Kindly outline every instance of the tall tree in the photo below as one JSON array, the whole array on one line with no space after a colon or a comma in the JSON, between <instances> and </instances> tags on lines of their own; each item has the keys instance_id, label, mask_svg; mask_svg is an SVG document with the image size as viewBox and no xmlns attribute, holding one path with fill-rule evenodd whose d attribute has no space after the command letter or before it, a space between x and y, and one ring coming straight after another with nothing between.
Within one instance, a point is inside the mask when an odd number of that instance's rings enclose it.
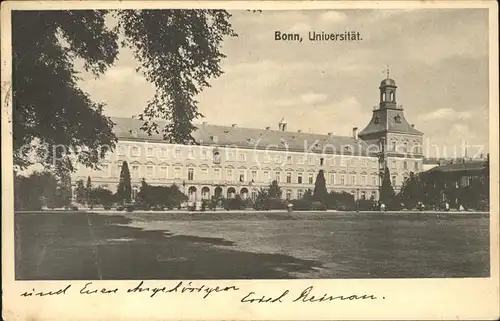
<instances>
[{"instance_id":1,"label":"tall tree","mask_svg":"<svg viewBox=\"0 0 500 321\"><path fill-rule=\"evenodd\" d=\"M112 130L113 122L103 114L104 103L92 101L89 95L78 87L78 71L75 65L75 59L81 59L85 70L97 77L103 74L116 60L119 49L119 34L123 37L122 46L131 48L139 64L138 72L142 73L156 88L155 93L140 116L144 123L143 129L150 134L161 130L166 139L180 143L192 141L193 120L202 116L198 111L196 97L204 88L209 86L209 80L221 75L220 63L224 56L219 49L225 36L236 36L229 21L231 15L223 10L177 10L123 10L110 12L105 10L74 10L12 11L13 82L12 92L13 102L13 129L15 166L22 168L31 164L28 155L35 151L39 161L48 166L62 159L69 160L71 155L76 155L76 160L86 166L95 167L108 149L114 149L116 140ZM160 118L170 121L165 128L159 128L153 119ZM118 23L112 28L105 22L110 14ZM80 148L87 151L76 153Z\"/></svg>"},{"instance_id":2,"label":"tall tree","mask_svg":"<svg viewBox=\"0 0 500 321\"><path fill-rule=\"evenodd\" d=\"M268 197L271 198L281 198L282 196L282 192L281 188L276 180L273 180L269 187L268 192Z\"/></svg>"},{"instance_id":3,"label":"tall tree","mask_svg":"<svg viewBox=\"0 0 500 321\"><path fill-rule=\"evenodd\" d=\"M423 192L425 192L421 189L419 189L418 182L418 177L411 171L409 176L403 183L400 192L400 198L403 203L405 207L411 209L415 207L418 201L424 201Z\"/></svg>"},{"instance_id":4,"label":"tall tree","mask_svg":"<svg viewBox=\"0 0 500 321\"><path fill-rule=\"evenodd\" d=\"M137 202L143 204L149 204L148 199L148 193L153 191L150 188L149 190L149 186L146 181L144 177L141 182L141 186L139 191L137 194Z\"/></svg>"},{"instance_id":5,"label":"tall tree","mask_svg":"<svg viewBox=\"0 0 500 321\"><path fill-rule=\"evenodd\" d=\"M388 206L394 202L395 198L395 194L391 181L390 171L389 171L388 167L385 167L384 173L382 178L382 182L380 190L380 201L386 205L387 206Z\"/></svg>"},{"instance_id":6,"label":"tall tree","mask_svg":"<svg viewBox=\"0 0 500 321\"><path fill-rule=\"evenodd\" d=\"M85 188L86 202L87 205L91 204L91 198L92 188L92 184L90 176L88 176Z\"/></svg>"},{"instance_id":7,"label":"tall tree","mask_svg":"<svg viewBox=\"0 0 500 321\"><path fill-rule=\"evenodd\" d=\"M85 186L83 180L78 180L76 183L75 194L75 198L77 203L82 204L84 204L86 199L86 191Z\"/></svg>"},{"instance_id":8,"label":"tall tree","mask_svg":"<svg viewBox=\"0 0 500 321\"><path fill-rule=\"evenodd\" d=\"M128 162L124 161L121 168L120 177L119 183L117 189L117 199L122 202L129 203L131 200L131 181L130 172L128 166Z\"/></svg>"},{"instance_id":9,"label":"tall tree","mask_svg":"<svg viewBox=\"0 0 500 321\"><path fill-rule=\"evenodd\" d=\"M318 201L322 202L325 205L328 197L328 192L326 186L326 182L324 172L323 170L319 170L319 171L316 177L315 185L313 193L313 198Z\"/></svg>"}]
</instances>

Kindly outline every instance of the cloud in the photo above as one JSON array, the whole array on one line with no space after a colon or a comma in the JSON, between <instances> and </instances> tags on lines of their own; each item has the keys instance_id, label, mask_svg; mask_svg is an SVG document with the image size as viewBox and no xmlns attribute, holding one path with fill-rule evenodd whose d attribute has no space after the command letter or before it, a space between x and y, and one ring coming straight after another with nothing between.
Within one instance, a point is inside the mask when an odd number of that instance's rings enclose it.
<instances>
[{"instance_id":1,"label":"cloud","mask_svg":"<svg viewBox=\"0 0 500 321\"><path fill-rule=\"evenodd\" d=\"M295 24L290 28L290 32L299 33L303 33L308 32L312 29L309 23L303 22L299 22Z\"/></svg>"},{"instance_id":2,"label":"cloud","mask_svg":"<svg viewBox=\"0 0 500 321\"><path fill-rule=\"evenodd\" d=\"M327 96L329 95L310 92L311 93L306 93L301 95L300 98L303 103L308 104L315 104L323 102L329 97Z\"/></svg>"},{"instance_id":3,"label":"cloud","mask_svg":"<svg viewBox=\"0 0 500 321\"><path fill-rule=\"evenodd\" d=\"M425 114L420 115L419 118L420 120L425 121L432 120L436 120L440 121L444 119L445 120L450 120L467 119L471 118L472 114L471 112L467 111L455 111L454 109L450 108L441 108Z\"/></svg>"},{"instance_id":4,"label":"cloud","mask_svg":"<svg viewBox=\"0 0 500 321\"><path fill-rule=\"evenodd\" d=\"M330 23L341 23L347 20L348 16L344 13L339 11L329 11L322 13L319 17L320 21Z\"/></svg>"}]
</instances>

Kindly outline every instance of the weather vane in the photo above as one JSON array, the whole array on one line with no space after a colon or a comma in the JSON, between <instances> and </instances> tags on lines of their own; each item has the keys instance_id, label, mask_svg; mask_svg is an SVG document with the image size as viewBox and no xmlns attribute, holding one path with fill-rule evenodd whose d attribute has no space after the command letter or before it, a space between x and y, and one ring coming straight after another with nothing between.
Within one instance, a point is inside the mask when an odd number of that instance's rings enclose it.
<instances>
[{"instance_id":1,"label":"weather vane","mask_svg":"<svg viewBox=\"0 0 500 321\"><path fill-rule=\"evenodd\" d=\"M386 69L387 79L391 78L389 77L390 73L389 66L388 64Z\"/></svg>"}]
</instances>

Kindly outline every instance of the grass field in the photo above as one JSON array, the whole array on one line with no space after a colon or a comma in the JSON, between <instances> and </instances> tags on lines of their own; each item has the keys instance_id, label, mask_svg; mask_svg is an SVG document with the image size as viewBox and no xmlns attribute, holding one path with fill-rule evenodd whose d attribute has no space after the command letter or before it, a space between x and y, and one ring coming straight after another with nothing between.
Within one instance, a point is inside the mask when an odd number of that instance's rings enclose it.
<instances>
[{"instance_id":1,"label":"grass field","mask_svg":"<svg viewBox=\"0 0 500 321\"><path fill-rule=\"evenodd\" d=\"M489 275L489 215L467 214L298 213L219 213L215 214L145 213L102 214L88 213L44 213L15 213L16 279L109 279L233 279L306 278L402 278L425 277L484 277Z\"/></svg>"}]
</instances>

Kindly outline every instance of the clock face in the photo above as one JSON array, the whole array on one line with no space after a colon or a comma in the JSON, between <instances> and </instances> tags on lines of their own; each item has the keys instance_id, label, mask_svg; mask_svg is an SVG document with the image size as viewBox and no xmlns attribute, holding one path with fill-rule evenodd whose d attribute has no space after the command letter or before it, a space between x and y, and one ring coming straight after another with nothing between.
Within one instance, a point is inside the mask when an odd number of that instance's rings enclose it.
<instances>
[{"instance_id":1,"label":"clock face","mask_svg":"<svg viewBox=\"0 0 500 321\"><path fill-rule=\"evenodd\" d=\"M401 117L398 115L394 117L396 123L401 123Z\"/></svg>"}]
</instances>

